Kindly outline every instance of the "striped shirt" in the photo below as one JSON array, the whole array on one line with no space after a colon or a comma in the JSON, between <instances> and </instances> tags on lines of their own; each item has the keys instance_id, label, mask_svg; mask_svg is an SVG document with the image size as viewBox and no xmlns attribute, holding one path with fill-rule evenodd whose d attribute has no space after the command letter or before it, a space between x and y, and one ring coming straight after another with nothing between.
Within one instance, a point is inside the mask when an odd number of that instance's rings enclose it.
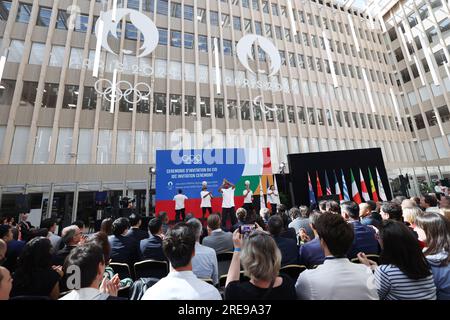
<instances>
[{"instance_id":1,"label":"striped shirt","mask_svg":"<svg viewBox=\"0 0 450 320\"><path fill-rule=\"evenodd\" d=\"M397 266L391 265L379 265L375 271L375 280L380 300L436 300L436 288L431 274L424 278L416 280L408 278Z\"/></svg>"}]
</instances>

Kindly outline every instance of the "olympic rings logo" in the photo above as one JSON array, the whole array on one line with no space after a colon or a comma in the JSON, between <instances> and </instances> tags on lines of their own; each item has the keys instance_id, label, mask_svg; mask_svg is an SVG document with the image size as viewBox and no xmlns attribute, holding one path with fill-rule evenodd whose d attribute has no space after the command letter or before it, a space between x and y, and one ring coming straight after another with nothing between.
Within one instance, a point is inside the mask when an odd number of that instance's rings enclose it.
<instances>
[{"instance_id":1,"label":"olympic rings logo","mask_svg":"<svg viewBox=\"0 0 450 320\"><path fill-rule=\"evenodd\" d=\"M143 82L136 83L135 87L128 81L121 80L116 83L115 88L114 96L115 101L119 101L123 98L127 102L131 104L138 103L143 100L148 100L151 94L151 87L147 84ZM100 79L95 82L94 87L97 93L101 95L104 99L110 102L113 98L113 85L111 81L107 79ZM121 89L122 85L126 87L126 89Z\"/></svg>"},{"instance_id":2,"label":"olympic rings logo","mask_svg":"<svg viewBox=\"0 0 450 320\"><path fill-rule=\"evenodd\" d=\"M182 158L182 162L185 164L200 164L202 161L202 156L199 154L195 154L197 155L183 155Z\"/></svg>"}]
</instances>

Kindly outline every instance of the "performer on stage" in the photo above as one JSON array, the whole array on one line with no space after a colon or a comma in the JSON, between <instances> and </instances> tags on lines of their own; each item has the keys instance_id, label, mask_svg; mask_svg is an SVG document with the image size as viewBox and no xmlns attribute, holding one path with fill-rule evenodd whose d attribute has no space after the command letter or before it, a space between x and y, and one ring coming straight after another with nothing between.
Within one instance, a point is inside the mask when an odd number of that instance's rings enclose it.
<instances>
[{"instance_id":1,"label":"performer on stage","mask_svg":"<svg viewBox=\"0 0 450 320\"><path fill-rule=\"evenodd\" d=\"M247 213L250 214L253 210L253 193L251 189L250 188L250 181L246 180L245 183L245 189L243 192L244 197L244 201L243 208L246 209Z\"/></svg>"},{"instance_id":2,"label":"performer on stage","mask_svg":"<svg viewBox=\"0 0 450 320\"><path fill-rule=\"evenodd\" d=\"M277 204L280 204L279 195L277 191L276 189L275 191L274 185L271 185L267 193L268 199L271 205L271 209L272 213L271 214L273 215L277 213Z\"/></svg>"},{"instance_id":3,"label":"performer on stage","mask_svg":"<svg viewBox=\"0 0 450 320\"><path fill-rule=\"evenodd\" d=\"M228 216L231 220L231 226L237 223L237 219L235 215L234 200L235 185L230 182L226 179L223 179L223 182L218 191L223 194L222 209L222 228L226 229L226 221L228 220Z\"/></svg>"},{"instance_id":4,"label":"performer on stage","mask_svg":"<svg viewBox=\"0 0 450 320\"><path fill-rule=\"evenodd\" d=\"M174 196L173 200L175 201L175 210L176 214L175 217L175 221L178 222L180 221L180 214L182 218L182 222L185 218L185 200L189 198L185 195L183 193L182 189L178 189L178 194Z\"/></svg>"},{"instance_id":5,"label":"performer on stage","mask_svg":"<svg viewBox=\"0 0 450 320\"><path fill-rule=\"evenodd\" d=\"M207 190L207 182L205 181L202 182L201 200L202 218L202 222L205 221L205 215L208 210L210 215L211 213L212 215L212 209L211 200L213 197L212 193L211 192Z\"/></svg>"}]
</instances>

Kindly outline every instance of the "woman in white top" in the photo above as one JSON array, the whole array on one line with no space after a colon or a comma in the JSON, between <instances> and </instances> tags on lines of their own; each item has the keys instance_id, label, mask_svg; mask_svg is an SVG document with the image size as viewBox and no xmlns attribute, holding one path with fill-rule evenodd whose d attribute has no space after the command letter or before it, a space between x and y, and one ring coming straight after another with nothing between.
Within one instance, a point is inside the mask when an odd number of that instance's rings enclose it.
<instances>
[{"instance_id":1,"label":"woman in white top","mask_svg":"<svg viewBox=\"0 0 450 320\"><path fill-rule=\"evenodd\" d=\"M275 189L273 185L271 185L267 193L268 197L268 201L270 202L271 206L271 214L273 215L277 213L277 204L279 204L280 203L278 191L276 190Z\"/></svg>"},{"instance_id":2,"label":"woman in white top","mask_svg":"<svg viewBox=\"0 0 450 320\"><path fill-rule=\"evenodd\" d=\"M245 188L243 192L244 200L243 208L247 211L248 215L249 213L250 215L253 210L253 193L251 189L250 188L250 181L246 180L245 183Z\"/></svg>"},{"instance_id":3,"label":"woman in white top","mask_svg":"<svg viewBox=\"0 0 450 320\"><path fill-rule=\"evenodd\" d=\"M202 222L204 222L207 217L204 216L208 210L209 214L212 214L212 209L211 200L213 197L211 192L207 190L207 184L205 180L202 184L202 190L200 194L201 196L201 200L202 218Z\"/></svg>"}]
</instances>

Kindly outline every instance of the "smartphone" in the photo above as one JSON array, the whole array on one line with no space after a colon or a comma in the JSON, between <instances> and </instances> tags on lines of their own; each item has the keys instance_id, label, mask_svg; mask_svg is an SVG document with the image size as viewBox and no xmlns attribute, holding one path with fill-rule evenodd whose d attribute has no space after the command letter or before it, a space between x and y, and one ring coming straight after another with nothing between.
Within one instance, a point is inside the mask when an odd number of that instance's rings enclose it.
<instances>
[{"instance_id":1,"label":"smartphone","mask_svg":"<svg viewBox=\"0 0 450 320\"><path fill-rule=\"evenodd\" d=\"M253 224L244 224L246 225L241 225L239 228L239 232L244 235L244 238L249 236L249 235L252 231L256 229L256 226Z\"/></svg>"}]
</instances>

